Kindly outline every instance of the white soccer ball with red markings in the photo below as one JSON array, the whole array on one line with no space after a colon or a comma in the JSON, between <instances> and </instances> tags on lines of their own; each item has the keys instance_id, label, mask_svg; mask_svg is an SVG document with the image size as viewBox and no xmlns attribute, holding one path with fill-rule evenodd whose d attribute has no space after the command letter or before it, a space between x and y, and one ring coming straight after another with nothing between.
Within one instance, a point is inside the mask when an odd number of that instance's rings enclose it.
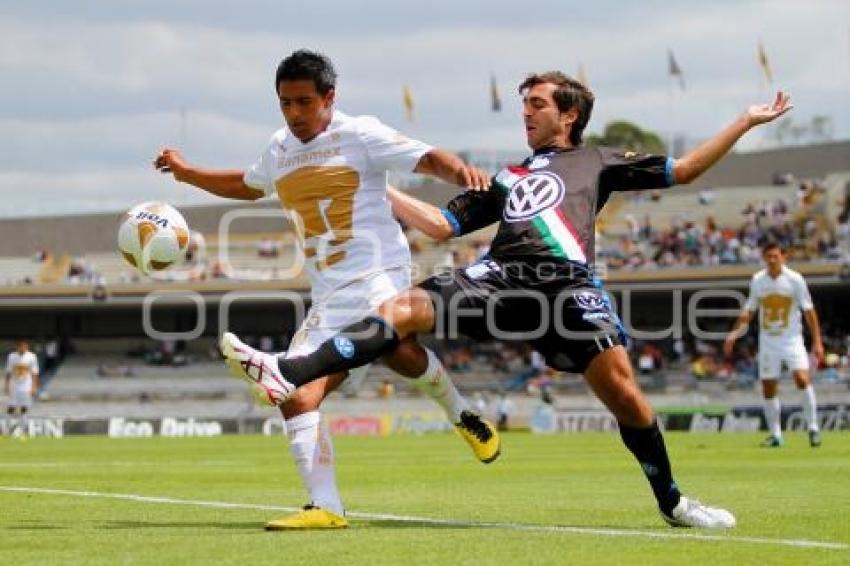
<instances>
[{"instance_id":1,"label":"white soccer ball with red markings","mask_svg":"<svg viewBox=\"0 0 850 566\"><path fill-rule=\"evenodd\" d=\"M127 262L144 274L164 270L184 258L189 242L189 228L183 216L173 207L165 203L157 202L147 202L136 206L126 213L118 232L118 249Z\"/></svg>"}]
</instances>

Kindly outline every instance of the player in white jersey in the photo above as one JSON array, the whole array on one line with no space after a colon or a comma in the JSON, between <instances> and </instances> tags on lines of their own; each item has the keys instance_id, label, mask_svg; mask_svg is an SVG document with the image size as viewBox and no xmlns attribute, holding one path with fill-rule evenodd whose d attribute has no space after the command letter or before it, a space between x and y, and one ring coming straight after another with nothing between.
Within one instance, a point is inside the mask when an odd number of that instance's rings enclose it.
<instances>
[{"instance_id":1,"label":"player in white jersey","mask_svg":"<svg viewBox=\"0 0 850 566\"><path fill-rule=\"evenodd\" d=\"M300 50L283 60L277 70L275 85L286 127L276 132L259 158L247 171L204 169L187 164L178 150L165 147L153 163L158 170L173 173L174 178L223 197L250 200L276 194L295 225L311 284L312 306L285 356L304 356L347 325L374 311L379 304L410 286L410 255L408 244L392 213L387 197L387 171L392 170L429 174L466 188L483 189L489 185L489 176L445 151L405 137L372 117L351 117L334 109L336 74L330 61L321 54ZM333 451L328 432L320 420L319 405L345 379L344 373L322 377L308 389L301 389L281 405L292 454L312 502L301 512L266 524L268 529L345 527L347 523L336 485ZM384 361L395 371L414 380L414 385L439 403L481 461L492 461L498 455L499 441L495 428L470 410L432 351L423 356L418 349L403 349ZM261 400L277 405L267 390L256 386L256 376L277 363L273 355L258 353L236 363L228 359L232 373L249 381ZM230 358L247 348L232 334L226 333L221 347ZM353 371L366 372L366 366Z\"/></svg>"},{"instance_id":2,"label":"player in white jersey","mask_svg":"<svg viewBox=\"0 0 850 566\"><path fill-rule=\"evenodd\" d=\"M27 413L32 404L33 398L38 389L39 366L36 355L28 349L28 341L22 340L17 343L16 349L7 356L5 379L5 394L9 396L8 413L11 417L19 417L10 430L15 431L17 426L17 430L22 438L27 435L28 426Z\"/></svg>"},{"instance_id":3,"label":"player in white jersey","mask_svg":"<svg viewBox=\"0 0 850 566\"><path fill-rule=\"evenodd\" d=\"M746 332L747 327L755 312L759 310L759 372L764 400L764 413L770 435L761 445L767 447L780 447L783 443L780 415L781 407L777 394L779 377L784 367L791 371L796 384L803 394L803 408L808 425L810 446L815 447L820 446L821 440L817 418L817 406L815 394L809 375L809 361L803 340L801 314L806 320L812 337L812 352L819 361L823 359L824 353L818 318L806 283L801 274L787 267L782 249L777 243L770 243L764 247L762 252L766 267L752 277L748 299L745 306L724 343L724 352L728 358L732 354L735 341Z\"/></svg>"}]
</instances>

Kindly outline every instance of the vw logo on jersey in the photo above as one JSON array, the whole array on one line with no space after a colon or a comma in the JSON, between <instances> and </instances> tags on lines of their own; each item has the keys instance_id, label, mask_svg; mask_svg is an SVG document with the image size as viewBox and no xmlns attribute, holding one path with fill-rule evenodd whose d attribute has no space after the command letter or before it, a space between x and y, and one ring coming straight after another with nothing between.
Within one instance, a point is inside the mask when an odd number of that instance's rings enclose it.
<instances>
[{"instance_id":1,"label":"vw logo on jersey","mask_svg":"<svg viewBox=\"0 0 850 566\"><path fill-rule=\"evenodd\" d=\"M504 219L509 222L515 222L528 220L550 208L560 204L565 194L565 188L560 178L556 175L546 172L541 172L524 176L513 185L504 210Z\"/></svg>"},{"instance_id":2,"label":"vw logo on jersey","mask_svg":"<svg viewBox=\"0 0 850 566\"><path fill-rule=\"evenodd\" d=\"M582 291L573 293L574 300L579 307L588 311L595 311L604 310L606 306L603 297L596 293L591 291Z\"/></svg>"}]
</instances>

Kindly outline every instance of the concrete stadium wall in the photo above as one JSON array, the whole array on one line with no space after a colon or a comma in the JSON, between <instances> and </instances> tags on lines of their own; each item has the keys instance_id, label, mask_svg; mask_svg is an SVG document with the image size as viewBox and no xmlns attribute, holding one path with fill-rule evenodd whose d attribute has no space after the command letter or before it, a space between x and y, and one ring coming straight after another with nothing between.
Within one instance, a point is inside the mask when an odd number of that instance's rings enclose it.
<instances>
[{"instance_id":1,"label":"concrete stadium wall","mask_svg":"<svg viewBox=\"0 0 850 566\"><path fill-rule=\"evenodd\" d=\"M118 225L123 213L104 213L83 215L2 220L0 224L0 256L26 256L40 249L47 249L56 253L81 254L89 252L102 252L115 250ZM268 199L261 202L232 205L191 207L180 208L191 228L205 234L216 233L222 216L229 211L239 208L249 210L267 210L279 212L275 218L236 219L232 225L232 232L239 233L277 232L288 230L286 222L275 200Z\"/></svg>"},{"instance_id":2,"label":"concrete stadium wall","mask_svg":"<svg viewBox=\"0 0 850 566\"><path fill-rule=\"evenodd\" d=\"M145 336L143 324L144 319L143 296L128 301L114 295L104 301L63 301L46 294L40 297L26 297L19 301L0 300L0 346L23 336L34 339L50 336L65 336L113 341L119 338L141 338ZM214 338L220 334L219 322L223 313L227 315L227 327L239 334L280 336L293 334L309 304L297 304L291 296L275 298L246 289L237 295L204 296L203 306L199 308L195 302L177 297L167 300L157 300L148 311L151 327L161 332L190 332L196 330L199 337ZM688 288L682 284L668 287L632 285L610 286L618 309L627 327L653 331L688 325L699 319L699 328L708 330L727 329L741 306L735 299L735 292L746 293L748 280L727 281L722 288L708 289L698 285ZM850 282L835 281L819 283L810 279L809 286L824 329L848 327L850 308ZM712 314L702 309L729 309L728 313Z\"/></svg>"},{"instance_id":3,"label":"concrete stadium wall","mask_svg":"<svg viewBox=\"0 0 850 566\"><path fill-rule=\"evenodd\" d=\"M727 156L693 184L697 187L711 187L761 185L770 185L775 173L791 173L800 178L812 178L821 177L832 172L850 171L850 142L843 141L800 147L791 147L765 151L744 153L734 153Z\"/></svg>"}]
</instances>

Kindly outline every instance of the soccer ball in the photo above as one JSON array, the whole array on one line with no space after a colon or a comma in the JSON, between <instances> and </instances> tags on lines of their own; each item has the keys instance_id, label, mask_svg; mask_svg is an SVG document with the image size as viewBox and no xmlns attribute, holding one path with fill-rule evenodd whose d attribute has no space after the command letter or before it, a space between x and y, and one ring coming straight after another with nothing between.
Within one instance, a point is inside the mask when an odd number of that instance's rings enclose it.
<instances>
[{"instance_id":1,"label":"soccer ball","mask_svg":"<svg viewBox=\"0 0 850 566\"><path fill-rule=\"evenodd\" d=\"M118 249L127 262L144 274L165 269L184 257L189 243L189 229L183 216L174 208L166 203L156 202L147 202L136 206L126 213L118 231Z\"/></svg>"}]
</instances>

